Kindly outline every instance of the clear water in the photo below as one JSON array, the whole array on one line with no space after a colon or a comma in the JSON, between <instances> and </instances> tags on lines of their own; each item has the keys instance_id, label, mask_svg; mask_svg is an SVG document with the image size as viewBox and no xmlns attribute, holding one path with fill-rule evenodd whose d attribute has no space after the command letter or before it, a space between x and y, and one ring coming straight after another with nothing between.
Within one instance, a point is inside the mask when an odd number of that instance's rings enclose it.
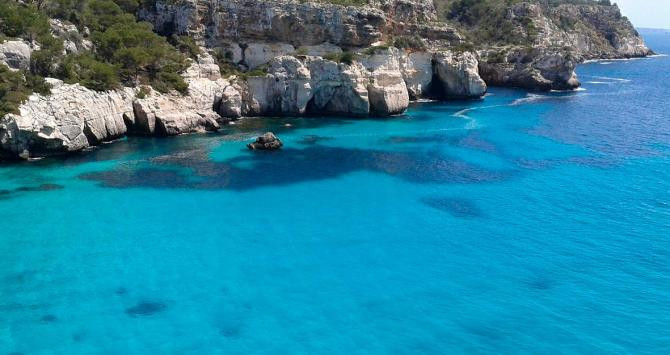
<instances>
[{"instance_id":1,"label":"clear water","mask_svg":"<svg viewBox=\"0 0 670 355\"><path fill-rule=\"evenodd\" d=\"M515 90L494 89L483 101L416 105L405 116L386 120L331 119L327 118L248 120L219 134L160 139L131 138L79 156L0 167L0 353L50 354L129 353L315 354L356 353L669 353L670 349L670 115L669 56L649 59L586 64L578 69L586 90L572 93L530 94ZM286 150L268 154L247 152L243 146L250 137L267 130L275 130L286 142ZM649 35L648 41L658 52L670 52L670 34Z\"/></svg>"}]
</instances>

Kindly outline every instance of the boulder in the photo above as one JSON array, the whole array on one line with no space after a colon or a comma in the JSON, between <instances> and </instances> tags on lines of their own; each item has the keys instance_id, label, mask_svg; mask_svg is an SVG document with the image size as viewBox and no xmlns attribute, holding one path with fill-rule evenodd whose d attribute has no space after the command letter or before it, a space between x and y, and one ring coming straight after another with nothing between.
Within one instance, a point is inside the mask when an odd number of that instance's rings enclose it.
<instances>
[{"instance_id":1,"label":"boulder","mask_svg":"<svg viewBox=\"0 0 670 355\"><path fill-rule=\"evenodd\" d=\"M409 105L409 96L407 88L400 72L396 71L384 71L375 73L374 72L371 83L368 86L368 92L371 110L374 113L381 116L395 115L405 112Z\"/></svg>"},{"instance_id":2,"label":"boulder","mask_svg":"<svg viewBox=\"0 0 670 355\"><path fill-rule=\"evenodd\" d=\"M56 19L50 19L49 21L52 35L63 40L64 49L67 54L74 54L81 51L90 50L93 48L93 44L90 39L83 35L74 24L64 21ZM88 29L86 28L84 33L88 34Z\"/></svg>"},{"instance_id":3,"label":"boulder","mask_svg":"<svg viewBox=\"0 0 670 355\"><path fill-rule=\"evenodd\" d=\"M557 90L568 90L578 88L580 84L575 71L577 60L572 54L559 49L541 48L518 48L514 49L503 49L502 52L496 51L487 51L483 52L484 57L479 66L482 77L489 85L500 86L510 86L542 91Z\"/></svg>"},{"instance_id":4,"label":"boulder","mask_svg":"<svg viewBox=\"0 0 670 355\"><path fill-rule=\"evenodd\" d=\"M433 60L434 54L426 51L422 51L418 52L412 52L399 56L400 64L400 70L407 87L408 95L413 99L418 99L428 94L433 78Z\"/></svg>"},{"instance_id":5,"label":"boulder","mask_svg":"<svg viewBox=\"0 0 670 355\"><path fill-rule=\"evenodd\" d=\"M479 76L478 62L477 57L472 53L468 52L454 53L450 51L435 53L434 62L434 70L442 89L445 98L478 98L484 95L487 90L487 86L483 79Z\"/></svg>"},{"instance_id":6,"label":"boulder","mask_svg":"<svg viewBox=\"0 0 670 355\"><path fill-rule=\"evenodd\" d=\"M362 56L360 60L363 66L367 69L369 78L367 86L371 112L376 115L383 116L393 115L403 113L409 105L409 96L407 87L400 68L400 63L401 51L392 47L385 49L377 49L371 54Z\"/></svg>"},{"instance_id":7,"label":"boulder","mask_svg":"<svg viewBox=\"0 0 670 355\"><path fill-rule=\"evenodd\" d=\"M278 150L282 148L283 144L281 140L274 134L269 132L261 136L256 139L256 141L247 145L248 149L253 150Z\"/></svg>"},{"instance_id":8,"label":"boulder","mask_svg":"<svg viewBox=\"0 0 670 355\"><path fill-rule=\"evenodd\" d=\"M239 94L229 82L221 78L217 64L210 54L203 53L193 62L184 75L186 82L190 85L187 95L175 92L163 94L152 90L145 98L138 98L132 103L135 117L133 132L139 134L148 135L169 136L190 133L199 133L218 130L220 127L219 122L222 118L220 113L226 113L225 117L236 118L241 112Z\"/></svg>"},{"instance_id":9,"label":"boulder","mask_svg":"<svg viewBox=\"0 0 670 355\"><path fill-rule=\"evenodd\" d=\"M11 69L19 70L22 69L29 69L32 50L31 46L26 42L19 40L11 40L0 43L0 64L5 64Z\"/></svg>"},{"instance_id":10,"label":"boulder","mask_svg":"<svg viewBox=\"0 0 670 355\"><path fill-rule=\"evenodd\" d=\"M80 151L89 147L121 137L126 134L127 128L124 119L124 114L132 113L132 103L136 90L131 89L103 92L95 92L77 84L72 85L53 79L47 79L53 87L51 95L45 96L35 93L23 104L19 107L19 114L8 114L0 119L0 150L3 156L23 159Z\"/></svg>"},{"instance_id":11,"label":"boulder","mask_svg":"<svg viewBox=\"0 0 670 355\"><path fill-rule=\"evenodd\" d=\"M350 64L339 63L319 57L307 57L306 64L311 74L311 84L313 96L308 106L309 112L313 114L340 115L360 117L370 115L370 102L368 94L369 72L358 61Z\"/></svg>"},{"instance_id":12,"label":"boulder","mask_svg":"<svg viewBox=\"0 0 670 355\"><path fill-rule=\"evenodd\" d=\"M217 131L220 127L217 121L219 116L213 111L197 110L192 106L186 109L187 97L179 97L175 94L170 96L157 94L144 99L138 99L133 102L133 106L135 117L135 126L134 132L140 134L162 136L170 136L188 133L200 133L208 131Z\"/></svg>"},{"instance_id":13,"label":"boulder","mask_svg":"<svg viewBox=\"0 0 670 355\"><path fill-rule=\"evenodd\" d=\"M247 81L251 96L256 103L259 110L258 115L301 115L305 114L308 103L312 97L311 74L309 70L301 61L294 57L290 56L280 56L272 60L267 75L256 77L250 77Z\"/></svg>"},{"instance_id":14,"label":"boulder","mask_svg":"<svg viewBox=\"0 0 670 355\"><path fill-rule=\"evenodd\" d=\"M233 85L230 85L225 87L221 94L221 98L217 100L218 102L217 106L218 106L217 112L222 117L234 119L242 117L243 113L243 98L240 90Z\"/></svg>"}]
</instances>

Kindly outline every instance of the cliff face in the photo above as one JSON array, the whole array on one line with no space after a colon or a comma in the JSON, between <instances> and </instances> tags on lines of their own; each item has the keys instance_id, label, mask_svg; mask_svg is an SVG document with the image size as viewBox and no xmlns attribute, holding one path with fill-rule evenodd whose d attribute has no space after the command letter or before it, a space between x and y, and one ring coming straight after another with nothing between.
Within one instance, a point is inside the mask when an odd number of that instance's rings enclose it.
<instances>
[{"instance_id":1,"label":"cliff face","mask_svg":"<svg viewBox=\"0 0 670 355\"><path fill-rule=\"evenodd\" d=\"M640 36L627 18L623 17L617 5L573 4L561 4L556 6L542 5L530 3L522 3L511 7L510 16L515 17L529 18L537 32L536 38L533 42L533 46L564 48L573 53L579 60L606 58L624 58L645 56L651 53Z\"/></svg>"},{"instance_id":2,"label":"cliff face","mask_svg":"<svg viewBox=\"0 0 670 355\"><path fill-rule=\"evenodd\" d=\"M201 54L182 75L189 86L188 94L173 92L165 94L133 88L98 93L78 85L51 80L55 87L49 96L34 94L19 109L19 113L0 118L0 156L27 158L78 151L129 134L164 136L217 130L227 121L245 116L308 115L385 116L404 113L411 100L426 98L442 100L480 98L486 93L488 85L521 87L535 90L572 89L580 86L574 68L584 59L643 56L651 53L627 19L622 17L617 7L590 3L550 5L542 1L517 1L508 6L491 0L465 1L469 5L448 16L436 9L432 0L369 0L366 6L342 6L330 4L327 0L307 2L300 0L149 0L138 11L138 17L153 24L156 31L166 36L188 35L201 47ZM32 47L19 41L0 45L0 60L19 70L29 64ZM484 5L474 17L468 11Z\"/></svg>"},{"instance_id":3,"label":"cliff face","mask_svg":"<svg viewBox=\"0 0 670 355\"><path fill-rule=\"evenodd\" d=\"M454 0L445 17L458 26L480 51L480 73L487 84L495 86L511 86L539 90L562 90L578 88L580 84L574 71L578 63L588 59L641 57L652 53L627 18L623 17L618 7L601 1L577 0L564 3L551 2L544 0L530 0L503 2L480 0L470 1Z\"/></svg>"},{"instance_id":4,"label":"cliff face","mask_svg":"<svg viewBox=\"0 0 670 355\"><path fill-rule=\"evenodd\" d=\"M296 47L315 45L327 42L343 47L366 47L391 36L423 34L426 39L449 40L459 42L460 38L456 31L445 25L439 26L429 25L437 19L432 0L373 0L366 6L343 6L330 4L323 2L309 2L293 0L274 0L264 1L242 0L185 0L173 1L159 0L139 10L140 19L151 22L158 32L166 34L188 34L210 47L217 47L232 42L249 42L286 43Z\"/></svg>"},{"instance_id":5,"label":"cliff face","mask_svg":"<svg viewBox=\"0 0 670 355\"><path fill-rule=\"evenodd\" d=\"M477 51L484 80L490 85L514 86L540 90L577 88L579 84L574 72L577 62L588 59L644 56L651 53L628 20L622 16L617 6L586 0L561 4L539 0L512 1L512 5L486 0L465 1L421 0L370 0L366 6L346 7L320 2L307 2L295 0L252 1L246 0L159 0L139 11L140 18L153 23L157 30L165 34L187 34L209 48L219 48L226 52L233 63L247 69L252 69L268 63L272 58L302 50L314 55L325 56L324 44L328 44L332 51L359 49L384 42L393 44L396 38L419 38L421 46L434 53L440 49L467 46ZM446 15L438 11L434 4L449 10Z\"/></svg>"}]
</instances>

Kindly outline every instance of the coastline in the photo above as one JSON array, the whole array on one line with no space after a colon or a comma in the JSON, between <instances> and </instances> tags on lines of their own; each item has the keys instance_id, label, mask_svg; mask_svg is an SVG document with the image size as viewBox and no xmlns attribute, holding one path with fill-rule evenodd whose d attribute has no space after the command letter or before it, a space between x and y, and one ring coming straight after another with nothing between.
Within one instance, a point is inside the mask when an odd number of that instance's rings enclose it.
<instances>
[{"instance_id":1,"label":"coastline","mask_svg":"<svg viewBox=\"0 0 670 355\"><path fill-rule=\"evenodd\" d=\"M117 138L102 141L98 144L89 146L76 151L40 156L32 156L25 159L21 158L9 159L6 157L1 161L5 163L18 163L23 161L32 162L40 161L44 158L58 156L77 154L83 154L98 149L103 146L113 144L126 138L128 136L135 135L130 128L128 134L122 136ZM466 102L474 100L484 101L489 94L488 92L478 98L465 99L444 101L445 100L427 98L409 99L407 108L410 109L413 105L425 103L454 102ZM531 90L522 87L511 85L505 86L490 86L495 87L517 89L530 94L543 92L550 93L564 93L585 91L586 89L581 86L577 88L564 90L550 89L552 90ZM664 54L655 54L646 56L630 58L594 59L581 62L580 64L587 64L614 61L631 61L645 59L650 59L667 56ZM235 129L236 121L248 119L263 119L269 116L247 116L238 118L234 120L227 120L221 123L221 128L227 126ZM177 136L195 134L201 134L214 133L219 130L210 131L184 132L172 135L158 136L158 138L168 138L171 136ZM396 116L403 116L404 112L393 115L376 116L372 115L368 117L371 119L387 118L391 119ZM338 114L330 114L329 116L333 118L351 119L356 116L350 116ZM304 117L314 116L323 118L324 114L315 113L311 115L304 115ZM254 139L254 137L249 137L248 141Z\"/></svg>"},{"instance_id":2,"label":"coastline","mask_svg":"<svg viewBox=\"0 0 670 355\"><path fill-rule=\"evenodd\" d=\"M439 14L430 0L413 0L399 3L395 0L379 0L386 10L399 10L386 13L373 6L354 7L320 3L297 4L288 0L266 3L254 3L230 0L214 11L207 0L182 0L170 3L159 0L154 5L137 9L137 19L150 23L158 34L164 36L185 35L193 41L193 56L187 69L179 75L188 91L161 91L137 84L111 91L95 91L81 84L46 78L52 93L48 95L34 93L12 113L0 118L0 154L7 158L24 159L77 152L129 135L155 136L160 137L217 131L229 122L247 117L293 116L390 117L404 113L411 103L423 100L479 100L485 97L488 87L513 87L535 92L568 91L581 86L574 70L582 58L596 55L611 57L597 60L606 61L653 54L615 5L562 5L555 11L585 25L583 32L560 27L555 13L539 5L521 4L510 8L526 17L528 25L519 27L518 38L509 39L502 45L493 45L489 38L469 43L451 22L434 22ZM300 27L323 30L305 38L283 37L283 32ZM612 38L599 25L602 21L620 30ZM239 21L220 22L213 19L224 14L239 16ZM243 19L259 16L262 30ZM32 48L21 41L13 41L11 46ZM58 20L51 24L61 29L67 25ZM406 26L389 26L401 20ZM409 39L417 30L421 35ZM80 34L77 27L68 29Z\"/></svg>"}]
</instances>

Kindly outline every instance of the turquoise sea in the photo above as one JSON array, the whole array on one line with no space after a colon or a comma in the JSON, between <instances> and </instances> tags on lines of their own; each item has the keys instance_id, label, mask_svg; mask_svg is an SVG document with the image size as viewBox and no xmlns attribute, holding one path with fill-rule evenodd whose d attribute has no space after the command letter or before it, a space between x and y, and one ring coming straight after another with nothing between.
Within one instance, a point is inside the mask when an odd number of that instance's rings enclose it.
<instances>
[{"instance_id":1,"label":"turquoise sea","mask_svg":"<svg viewBox=\"0 0 670 355\"><path fill-rule=\"evenodd\" d=\"M220 133L163 139L129 138L77 156L0 166L0 354L160 354L422 354L461 353L670 353L670 56L645 59L589 63L578 68L584 91L545 94L494 88L483 101L417 104L404 116L387 119L290 118L244 120ZM274 153L248 152L244 146L254 135L273 130L285 141L285 150ZM670 53L670 33L649 33L647 41L658 53Z\"/></svg>"}]
</instances>

